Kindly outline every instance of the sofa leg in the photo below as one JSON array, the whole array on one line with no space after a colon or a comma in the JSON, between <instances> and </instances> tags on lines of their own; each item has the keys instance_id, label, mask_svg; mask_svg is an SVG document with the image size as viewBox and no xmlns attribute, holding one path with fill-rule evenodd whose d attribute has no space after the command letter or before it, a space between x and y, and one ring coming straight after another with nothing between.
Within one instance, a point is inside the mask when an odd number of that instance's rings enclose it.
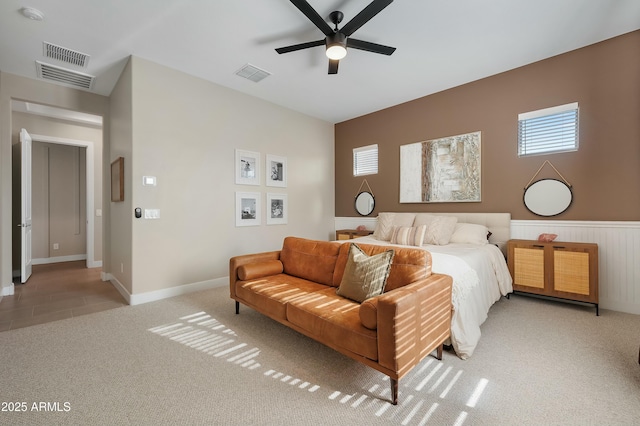
<instances>
[{"instance_id":1,"label":"sofa leg","mask_svg":"<svg viewBox=\"0 0 640 426\"><path fill-rule=\"evenodd\" d=\"M393 405L397 405L398 403L398 380L391 378L390 378L392 401L391 401Z\"/></svg>"},{"instance_id":2,"label":"sofa leg","mask_svg":"<svg viewBox=\"0 0 640 426\"><path fill-rule=\"evenodd\" d=\"M237 301L235 301L235 313L238 314L239 314L239 302Z\"/></svg>"},{"instance_id":3,"label":"sofa leg","mask_svg":"<svg viewBox=\"0 0 640 426\"><path fill-rule=\"evenodd\" d=\"M437 349L437 353L436 357L438 360L442 360L443 354L443 344L440 344Z\"/></svg>"}]
</instances>

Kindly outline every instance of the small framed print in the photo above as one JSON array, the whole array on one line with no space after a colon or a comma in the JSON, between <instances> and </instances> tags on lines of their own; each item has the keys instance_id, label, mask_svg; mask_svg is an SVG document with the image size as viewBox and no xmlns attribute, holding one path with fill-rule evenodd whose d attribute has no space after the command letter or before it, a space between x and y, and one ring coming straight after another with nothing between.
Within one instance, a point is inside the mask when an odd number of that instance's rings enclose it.
<instances>
[{"instance_id":1,"label":"small framed print","mask_svg":"<svg viewBox=\"0 0 640 426\"><path fill-rule=\"evenodd\" d=\"M256 192L236 192L236 226L258 226L261 224L261 220L260 211L261 213L260 198L261 194Z\"/></svg>"},{"instance_id":2,"label":"small framed print","mask_svg":"<svg viewBox=\"0 0 640 426\"><path fill-rule=\"evenodd\" d=\"M271 193L267 193L267 225L287 224L288 218L287 212L288 208L287 194Z\"/></svg>"},{"instance_id":3,"label":"small framed print","mask_svg":"<svg viewBox=\"0 0 640 426\"><path fill-rule=\"evenodd\" d=\"M236 149L235 152L235 184L254 185L261 185L260 170L261 154L257 152L248 151Z\"/></svg>"},{"instance_id":4,"label":"small framed print","mask_svg":"<svg viewBox=\"0 0 640 426\"><path fill-rule=\"evenodd\" d=\"M266 157L266 185L274 187L287 187L287 161L286 157L279 156L267 154Z\"/></svg>"}]
</instances>

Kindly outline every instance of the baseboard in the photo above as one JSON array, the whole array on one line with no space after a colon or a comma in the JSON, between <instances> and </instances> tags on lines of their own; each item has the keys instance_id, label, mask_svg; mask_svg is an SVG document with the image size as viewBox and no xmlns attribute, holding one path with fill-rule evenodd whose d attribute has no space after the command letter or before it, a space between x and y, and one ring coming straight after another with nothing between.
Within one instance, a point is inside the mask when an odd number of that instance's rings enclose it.
<instances>
[{"instance_id":1,"label":"baseboard","mask_svg":"<svg viewBox=\"0 0 640 426\"><path fill-rule=\"evenodd\" d=\"M101 275L102 281L108 281L112 283L118 292L119 292L129 305L131 305L131 295L122 284L118 281L116 277L108 273L103 272Z\"/></svg>"},{"instance_id":2,"label":"baseboard","mask_svg":"<svg viewBox=\"0 0 640 426\"><path fill-rule=\"evenodd\" d=\"M65 262L83 260L87 260L87 254L83 254L81 255L75 255L61 256L45 258L35 258L32 260L32 264L35 265L48 264Z\"/></svg>"},{"instance_id":3,"label":"baseboard","mask_svg":"<svg viewBox=\"0 0 640 426\"><path fill-rule=\"evenodd\" d=\"M15 291L15 287L13 283L10 284L10 285L3 287L0 288L0 297L14 295Z\"/></svg>"},{"instance_id":4,"label":"baseboard","mask_svg":"<svg viewBox=\"0 0 640 426\"><path fill-rule=\"evenodd\" d=\"M221 287L228 284L229 278L225 277L168 288L144 293L130 294L126 288L114 277L110 274L103 273L102 276L103 281L110 281L125 299L129 305L138 305L190 293L192 292Z\"/></svg>"}]
</instances>

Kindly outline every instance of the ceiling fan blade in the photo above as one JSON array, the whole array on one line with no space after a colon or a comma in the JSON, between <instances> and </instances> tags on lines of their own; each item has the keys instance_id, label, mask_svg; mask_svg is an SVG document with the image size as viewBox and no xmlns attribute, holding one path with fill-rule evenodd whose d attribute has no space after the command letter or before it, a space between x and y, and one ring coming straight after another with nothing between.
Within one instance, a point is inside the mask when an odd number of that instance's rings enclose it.
<instances>
[{"instance_id":1,"label":"ceiling fan blade","mask_svg":"<svg viewBox=\"0 0 640 426\"><path fill-rule=\"evenodd\" d=\"M290 0L292 4L296 6L309 20L313 23L327 36L332 35L334 32L327 22L311 7L307 1L303 0Z\"/></svg>"},{"instance_id":2,"label":"ceiling fan blade","mask_svg":"<svg viewBox=\"0 0 640 426\"><path fill-rule=\"evenodd\" d=\"M339 30L348 37L349 36L380 12L390 4L394 1L392 0L374 0L366 7L346 24Z\"/></svg>"},{"instance_id":3,"label":"ceiling fan blade","mask_svg":"<svg viewBox=\"0 0 640 426\"><path fill-rule=\"evenodd\" d=\"M378 44L360 40L351 38L347 38L347 47L386 55L391 55L397 48L393 47Z\"/></svg>"},{"instance_id":4,"label":"ceiling fan blade","mask_svg":"<svg viewBox=\"0 0 640 426\"><path fill-rule=\"evenodd\" d=\"M325 45L325 39L293 45L292 45L275 49L279 54L287 53L308 48Z\"/></svg>"},{"instance_id":5,"label":"ceiling fan blade","mask_svg":"<svg viewBox=\"0 0 640 426\"><path fill-rule=\"evenodd\" d=\"M338 70L339 60L329 60L328 73L329 74L337 74L338 72Z\"/></svg>"}]
</instances>

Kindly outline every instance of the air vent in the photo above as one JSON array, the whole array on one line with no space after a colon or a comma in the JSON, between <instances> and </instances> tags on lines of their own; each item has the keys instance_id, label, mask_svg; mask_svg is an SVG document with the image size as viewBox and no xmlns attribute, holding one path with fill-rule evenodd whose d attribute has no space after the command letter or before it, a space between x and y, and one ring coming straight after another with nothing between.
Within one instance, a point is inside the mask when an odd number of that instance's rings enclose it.
<instances>
[{"instance_id":1,"label":"air vent","mask_svg":"<svg viewBox=\"0 0 640 426\"><path fill-rule=\"evenodd\" d=\"M47 80L78 88L87 89L91 89L95 80L95 76L90 75L44 63L36 60L37 76L40 78Z\"/></svg>"},{"instance_id":2,"label":"air vent","mask_svg":"<svg viewBox=\"0 0 640 426\"><path fill-rule=\"evenodd\" d=\"M239 70L235 74L241 77L245 78L254 82L258 82L272 74L250 64L246 64Z\"/></svg>"},{"instance_id":3,"label":"air vent","mask_svg":"<svg viewBox=\"0 0 640 426\"><path fill-rule=\"evenodd\" d=\"M45 57L50 58L70 64L85 68L87 67L90 56L86 54L66 48L52 44L47 42L43 42L43 53Z\"/></svg>"}]
</instances>

